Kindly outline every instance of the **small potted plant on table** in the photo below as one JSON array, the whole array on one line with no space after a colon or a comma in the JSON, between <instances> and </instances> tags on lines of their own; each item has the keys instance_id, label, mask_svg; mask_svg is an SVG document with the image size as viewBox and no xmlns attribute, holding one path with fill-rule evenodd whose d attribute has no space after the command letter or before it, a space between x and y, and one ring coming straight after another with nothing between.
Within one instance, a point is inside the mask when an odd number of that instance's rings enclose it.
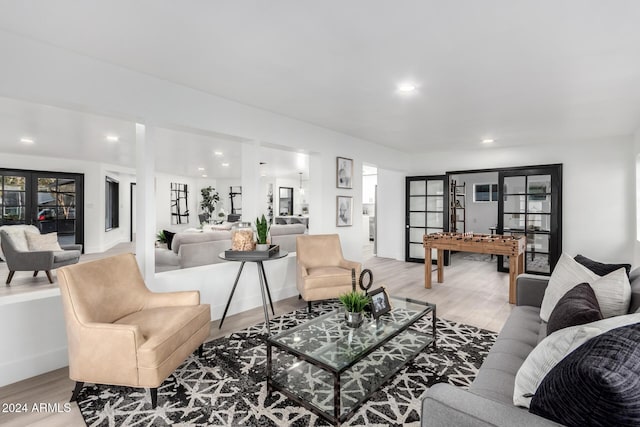
<instances>
[{"instance_id":1,"label":"small potted plant on table","mask_svg":"<svg viewBox=\"0 0 640 427\"><path fill-rule=\"evenodd\" d=\"M269 226L264 214L263 213L261 219L256 218L256 231L257 239L256 250L261 251L266 251L269 249L269 245L267 242L268 230L269 232Z\"/></svg>"},{"instance_id":2,"label":"small potted plant on table","mask_svg":"<svg viewBox=\"0 0 640 427\"><path fill-rule=\"evenodd\" d=\"M356 291L351 291L351 292L344 294L339 297L340 302L343 304L346 310L345 316L347 325L356 328L362 325L364 309L370 301L369 297L362 292Z\"/></svg>"}]
</instances>

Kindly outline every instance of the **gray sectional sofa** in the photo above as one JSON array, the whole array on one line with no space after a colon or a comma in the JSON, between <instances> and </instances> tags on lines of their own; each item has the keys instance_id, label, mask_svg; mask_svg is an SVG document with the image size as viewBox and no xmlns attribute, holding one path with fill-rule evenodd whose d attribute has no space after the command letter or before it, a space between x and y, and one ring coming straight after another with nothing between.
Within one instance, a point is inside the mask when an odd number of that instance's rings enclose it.
<instances>
[{"instance_id":1,"label":"gray sectional sofa","mask_svg":"<svg viewBox=\"0 0 640 427\"><path fill-rule=\"evenodd\" d=\"M558 424L528 412L525 408L516 407L513 403L513 397L515 378L520 367L533 349L546 335L546 323L541 320L539 314L542 301L549 277L525 274L518 277L516 287L516 305L505 324L489 354L482 365L475 380L468 390L442 383L435 385L429 389L423 401L421 421L421 426L550 426ZM640 308L640 269L635 269L630 275L632 292L629 313L633 313Z\"/></svg>"},{"instance_id":2,"label":"gray sectional sofa","mask_svg":"<svg viewBox=\"0 0 640 427\"><path fill-rule=\"evenodd\" d=\"M172 242L171 250L163 249L156 249L156 271L164 271L179 268L187 268L224 262L218 255L231 247L231 230L209 230L207 231L189 231L176 233ZM288 224L286 225L272 225L270 229L271 243L280 245L280 249L292 252L296 251L296 236L305 233L306 229L305 224Z\"/></svg>"}]
</instances>

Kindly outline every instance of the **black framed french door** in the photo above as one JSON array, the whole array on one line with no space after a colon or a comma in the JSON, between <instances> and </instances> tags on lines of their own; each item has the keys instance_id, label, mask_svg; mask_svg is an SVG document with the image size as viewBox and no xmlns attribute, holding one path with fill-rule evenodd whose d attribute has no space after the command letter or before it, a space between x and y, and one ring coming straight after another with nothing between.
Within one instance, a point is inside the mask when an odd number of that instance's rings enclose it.
<instances>
[{"instance_id":1,"label":"black framed french door","mask_svg":"<svg viewBox=\"0 0 640 427\"><path fill-rule=\"evenodd\" d=\"M57 232L60 244L84 243L84 175L76 173L52 172L26 170L0 169L0 225L28 224L36 226L42 234Z\"/></svg>"},{"instance_id":2,"label":"black framed french door","mask_svg":"<svg viewBox=\"0 0 640 427\"><path fill-rule=\"evenodd\" d=\"M525 272L537 274L549 275L555 266L562 252L562 164L515 168L499 171L498 180L499 195L497 233L526 237ZM499 256L498 261L498 271L507 272L509 268L508 257Z\"/></svg>"},{"instance_id":3,"label":"black framed french door","mask_svg":"<svg viewBox=\"0 0 640 427\"><path fill-rule=\"evenodd\" d=\"M405 261L425 263L425 251L423 247L423 236L427 234L449 230L448 217L448 179L446 175L433 175L431 176L424 176L406 177L405 187L406 197L405 248ZM435 250L431 256L432 264L436 260ZM449 263L447 250L445 254L445 265Z\"/></svg>"}]
</instances>

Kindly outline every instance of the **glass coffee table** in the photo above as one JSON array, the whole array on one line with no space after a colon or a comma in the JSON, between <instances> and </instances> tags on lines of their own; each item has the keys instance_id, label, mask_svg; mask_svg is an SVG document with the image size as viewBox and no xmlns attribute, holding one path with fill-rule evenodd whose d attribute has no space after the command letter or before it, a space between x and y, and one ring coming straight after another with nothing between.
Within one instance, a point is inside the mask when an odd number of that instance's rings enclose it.
<instances>
[{"instance_id":1,"label":"glass coffee table","mask_svg":"<svg viewBox=\"0 0 640 427\"><path fill-rule=\"evenodd\" d=\"M362 404L391 377L429 345L436 346L436 305L415 300L391 297L392 310L378 319L367 318L359 328L351 328L346 325L344 309L340 309L320 316L279 334L267 338L267 395L276 390L332 423L338 425L351 417ZM426 333L408 329L415 322L430 313L432 318L431 331Z\"/></svg>"}]
</instances>

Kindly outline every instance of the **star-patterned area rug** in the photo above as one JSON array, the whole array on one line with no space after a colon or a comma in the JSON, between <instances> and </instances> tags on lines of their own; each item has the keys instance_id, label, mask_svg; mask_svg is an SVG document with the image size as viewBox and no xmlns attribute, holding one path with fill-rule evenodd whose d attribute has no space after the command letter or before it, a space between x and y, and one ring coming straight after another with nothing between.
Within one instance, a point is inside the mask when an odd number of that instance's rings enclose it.
<instances>
[{"instance_id":1,"label":"star-patterned area rug","mask_svg":"<svg viewBox=\"0 0 640 427\"><path fill-rule=\"evenodd\" d=\"M204 344L204 359L192 354L158 389L158 405L156 409L151 408L149 393L146 389L101 385L86 385L78 398L79 408L88 426L160 426L169 425L192 426L326 426L330 423L276 391L268 398L266 383L266 349L264 324L261 323L219 339ZM437 318L437 350L430 346L392 377L361 406L353 416L342 425L348 426L403 425L420 425L421 400L430 386L443 381L464 388L469 386L497 336L495 333ZM277 317L269 322L272 334L280 332L309 320L306 308ZM337 302L327 302L314 306L313 317L337 309ZM410 328L425 333L431 333L431 319L426 315Z\"/></svg>"}]
</instances>

